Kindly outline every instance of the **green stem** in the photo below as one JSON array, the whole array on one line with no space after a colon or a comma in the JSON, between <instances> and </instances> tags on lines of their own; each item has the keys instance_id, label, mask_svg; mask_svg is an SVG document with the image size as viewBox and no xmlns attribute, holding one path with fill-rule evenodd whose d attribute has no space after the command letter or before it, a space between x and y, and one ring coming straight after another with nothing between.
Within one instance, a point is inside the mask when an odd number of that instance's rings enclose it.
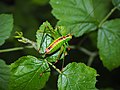
<instances>
[{"instance_id":1,"label":"green stem","mask_svg":"<svg viewBox=\"0 0 120 90\"><path fill-rule=\"evenodd\" d=\"M0 53L7 52L15 51L24 49L25 48L33 48L33 46L27 46L25 47L19 47L6 49L0 50Z\"/></svg>"},{"instance_id":2,"label":"green stem","mask_svg":"<svg viewBox=\"0 0 120 90\"><path fill-rule=\"evenodd\" d=\"M50 62L48 62L55 70L61 74L62 72L57 68Z\"/></svg>"},{"instance_id":3,"label":"green stem","mask_svg":"<svg viewBox=\"0 0 120 90\"><path fill-rule=\"evenodd\" d=\"M89 59L87 65L90 66L91 66L92 63L94 59L97 55L99 53L95 52L92 52L82 47L69 46L71 47L69 48L76 49L77 49L85 53L85 54L89 56Z\"/></svg>"},{"instance_id":4,"label":"green stem","mask_svg":"<svg viewBox=\"0 0 120 90\"><path fill-rule=\"evenodd\" d=\"M92 63L94 59L97 55L99 53L96 52L92 52L87 50L87 49L80 47L82 48L79 48L81 51L88 55L89 55L89 57L87 65L90 66L91 66Z\"/></svg>"},{"instance_id":5,"label":"green stem","mask_svg":"<svg viewBox=\"0 0 120 90\"><path fill-rule=\"evenodd\" d=\"M101 27L102 25L109 17L117 8L118 7L115 7L112 9L111 10L108 14L100 23L98 27Z\"/></svg>"},{"instance_id":6,"label":"green stem","mask_svg":"<svg viewBox=\"0 0 120 90\"><path fill-rule=\"evenodd\" d=\"M36 42L30 40L26 38L22 37L23 42L25 39L25 42L30 44L37 50Z\"/></svg>"},{"instance_id":7,"label":"green stem","mask_svg":"<svg viewBox=\"0 0 120 90\"><path fill-rule=\"evenodd\" d=\"M97 52L92 52L91 56L89 56L89 59L87 65L90 66L91 66L92 63L94 59L97 55Z\"/></svg>"},{"instance_id":8,"label":"green stem","mask_svg":"<svg viewBox=\"0 0 120 90\"><path fill-rule=\"evenodd\" d=\"M91 52L88 50L82 47L80 47L79 50L80 50L86 54L90 56L92 56L92 52Z\"/></svg>"}]
</instances>

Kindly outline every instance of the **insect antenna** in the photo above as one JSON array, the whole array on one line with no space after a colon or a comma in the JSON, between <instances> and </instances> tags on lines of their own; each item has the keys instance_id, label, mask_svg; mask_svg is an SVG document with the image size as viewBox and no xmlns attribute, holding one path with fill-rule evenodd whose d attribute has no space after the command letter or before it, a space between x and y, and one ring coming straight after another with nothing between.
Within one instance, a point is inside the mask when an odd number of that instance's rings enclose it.
<instances>
[{"instance_id":1,"label":"insect antenna","mask_svg":"<svg viewBox=\"0 0 120 90\"><path fill-rule=\"evenodd\" d=\"M63 53L64 57L65 57L67 52L66 51L66 47L67 49L66 44L62 45L65 47L63 51ZM62 71L64 67L65 62L64 64L65 58L64 59L63 57L62 67Z\"/></svg>"}]
</instances>

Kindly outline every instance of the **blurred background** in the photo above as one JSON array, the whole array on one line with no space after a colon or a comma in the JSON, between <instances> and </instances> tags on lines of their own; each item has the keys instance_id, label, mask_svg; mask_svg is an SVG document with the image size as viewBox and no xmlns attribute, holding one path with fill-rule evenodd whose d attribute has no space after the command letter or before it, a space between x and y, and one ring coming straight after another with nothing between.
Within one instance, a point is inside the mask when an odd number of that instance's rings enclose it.
<instances>
[{"instance_id":1,"label":"blurred background","mask_svg":"<svg viewBox=\"0 0 120 90\"><path fill-rule=\"evenodd\" d=\"M7 39L5 43L0 48L1 49L11 48L16 47L20 47L25 46L25 44L19 43L13 36L15 35L15 31L22 31L24 34L24 36L30 39L35 41L35 38L36 32L41 24L46 20L50 22L54 28L57 22L57 19L53 16L51 12L52 8L49 3L49 0L0 0L0 14L5 13L9 14L13 14L14 20L14 28L9 39ZM97 82L96 87L100 89L101 90L120 90L120 68L118 68L110 72L104 67L102 63L99 59L99 56L97 55L94 60L91 66L91 67L95 68L100 76L97 77ZM78 44L83 44L81 46L91 51L98 51L96 43L97 41L97 31L95 31L88 34L86 34L81 37L77 38L73 37L73 38L70 42L69 41L70 45L74 46ZM4 60L8 64L10 64L15 61L22 56L28 55L32 55L38 57L39 57L39 53L33 49L24 49L24 50L9 52L4 53L0 53L0 58ZM66 56L65 61L65 65L66 65L71 62L82 62L86 64L87 64L89 58L90 57L78 49L71 49L68 56ZM54 70L52 69L51 75L48 82L43 90L57 90L57 79L58 73ZM120 13L117 11L109 18L111 19L115 17L120 17ZM55 65L59 68L61 68L61 63L63 62L59 62ZM113 7L112 5L111 3L111 7Z\"/></svg>"}]
</instances>

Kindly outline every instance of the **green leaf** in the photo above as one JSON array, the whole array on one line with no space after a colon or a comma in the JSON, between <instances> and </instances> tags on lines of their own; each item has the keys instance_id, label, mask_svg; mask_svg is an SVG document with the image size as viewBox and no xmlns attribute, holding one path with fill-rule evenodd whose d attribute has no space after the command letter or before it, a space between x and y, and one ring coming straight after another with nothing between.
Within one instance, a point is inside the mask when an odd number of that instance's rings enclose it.
<instances>
[{"instance_id":1,"label":"green leaf","mask_svg":"<svg viewBox=\"0 0 120 90\"><path fill-rule=\"evenodd\" d=\"M120 11L120 0L112 0L113 5L116 6Z\"/></svg>"},{"instance_id":2,"label":"green leaf","mask_svg":"<svg viewBox=\"0 0 120 90\"><path fill-rule=\"evenodd\" d=\"M120 66L120 19L116 19L114 20L108 21L104 23L103 24L99 30L98 33L98 41L97 45L99 49L99 51L100 57L105 67L106 67L110 70L111 70Z\"/></svg>"},{"instance_id":3,"label":"green leaf","mask_svg":"<svg viewBox=\"0 0 120 90\"><path fill-rule=\"evenodd\" d=\"M49 35L45 33L43 34L44 33L39 33L40 38L39 36L37 40L37 43L38 49L40 53L45 53L45 49L49 46L52 41L52 39ZM36 35L38 36L38 34ZM39 45L39 46L38 47L38 45Z\"/></svg>"},{"instance_id":4,"label":"green leaf","mask_svg":"<svg viewBox=\"0 0 120 90\"><path fill-rule=\"evenodd\" d=\"M11 71L10 87L10 90L38 90L44 87L46 83L47 82L50 75L50 69L46 61L44 60L40 60L32 56L25 56L20 58L16 61L16 62L10 65Z\"/></svg>"},{"instance_id":5,"label":"green leaf","mask_svg":"<svg viewBox=\"0 0 120 90\"><path fill-rule=\"evenodd\" d=\"M51 0L50 3L53 9L53 11L52 12L55 17L59 20L58 25L62 25L67 27L69 31L68 32L68 33L72 33L73 35L77 36L77 37L94 30L98 27L97 26L99 23L103 18L106 15L106 11L108 11L106 8L107 5L108 7L108 0L105 1L105 2L102 0L96 0L98 1L94 0ZM99 12L102 11L102 12L100 15ZM104 11L101 10L105 9L104 10Z\"/></svg>"},{"instance_id":6,"label":"green leaf","mask_svg":"<svg viewBox=\"0 0 120 90\"><path fill-rule=\"evenodd\" d=\"M0 90L8 90L8 84L10 76L10 68L6 65L4 61L0 59Z\"/></svg>"},{"instance_id":7,"label":"green leaf","mask_svg":"<svg viewBox=\"0 0 120 90\"><path fill-rule=\"evenodd\" d=\"M4 40L8 39L13 28L13 16L9 14L0 14L0 45L1 45L6 41Z\"/></svg>"},{"instance_id":8,"label":"green leaf","mask_svg":"<svg viewBox=\"0 0 120 90\"><path fill-rule=\"evenodd\" d=\"M76 63L74 62L69 64L63 69L63 73L59 75L58 84L58 89L61 90L95 90L96 88L95 89L96 77L97 75L95 70L94 69L89 67L82 63Z\"/></svg>"},{"instance_id":9,"label":"green leaf","mask_svg":"<svg viewBox=\"0 0 120 90\"><path fill-rule=\"evenodd\" d=\"M47 46L51 43L51 37L50 37L46 34L49 34L49 29L52 29L53 31L53 29L49 22L48 23L47 21L43 23L39 28L39 30L37 30L36 35L37 40L36 38L37 43L37 47L40 52L40 53L44 53L46 51L44 51Z\"/></svg>"}]
</instances>

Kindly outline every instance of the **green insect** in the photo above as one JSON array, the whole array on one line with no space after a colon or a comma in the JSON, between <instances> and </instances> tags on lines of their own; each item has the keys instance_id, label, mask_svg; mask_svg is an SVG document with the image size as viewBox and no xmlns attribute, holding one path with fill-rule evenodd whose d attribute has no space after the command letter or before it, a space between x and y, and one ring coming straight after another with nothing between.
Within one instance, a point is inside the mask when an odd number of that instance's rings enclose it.
<instances>
[{"instance_id":1,"label":"green insect","mask_svg":"<svg viewBox=\"0 0 120 90\"><path fill-rule=\"evenodd\" d=\"M59 60L61 58L61 54L63 59L66 54L67 54L66 49L66 47L67 49L69 45L68 44L68 40L69 42L72 38L72 35L70 34L65 34L67 33L63 31L67 31L65 29L65 27L61 26L56 27L55 29L51 28L48 22L46 22L44 23L43 24L45 28L43 29L39 29L42 31L38 31L42 34L38 35L41 37L40 46L38 50L39 50L40 55L44 58L48 57L46 56L51 56L53 55L54 59L56 58L56 60ZM55 55L52 54L57 54Z\"/></svg>"},{"instance_id":2,"label":"green insect","mask_svg":"<svg viewBox=\"0 0 120 90\"><path fill-rule=\"evenodd\" d=\"M40 54L43 58L49 59L49 57L52 58L50 57L54 58L53 61L53 62L57 63L56 62L61 59L63 60L62 67L63 69L64 65L64 58L67 54L66 50L68 47L68 40L69 42L72 38L72 35L70 34L64 35L66 34L62 35L64 34L61 35L60 30L62 30L59 26L59 29L57 26L57 28L53 30L53 29L51 30L47 27L49 26L46 26L47 28L48 29L44 28L46 29L42 32L43 33L39 35L42 36L41 39L40 47L39 51L40 50L39 52L44 52ZM48 23L47 21L45 25L48 25ZM51 44L50 41L49 43L50 39L52 39ZM46 45L46 49L45 47Z\"/></svg>"},{"instance_id":3,"label":"green insect","mask_svg":"<svg viewBox=\"0 0 120 90\"><path fill-rule=\"evenodd\" d=\"M62 36L53 41L46 49L45 52L45 54L52 54L53 53L60 48L66 43L72 39L72 35L70 34L69 34L65 36Z\"/></svg>"}]
</instances>

